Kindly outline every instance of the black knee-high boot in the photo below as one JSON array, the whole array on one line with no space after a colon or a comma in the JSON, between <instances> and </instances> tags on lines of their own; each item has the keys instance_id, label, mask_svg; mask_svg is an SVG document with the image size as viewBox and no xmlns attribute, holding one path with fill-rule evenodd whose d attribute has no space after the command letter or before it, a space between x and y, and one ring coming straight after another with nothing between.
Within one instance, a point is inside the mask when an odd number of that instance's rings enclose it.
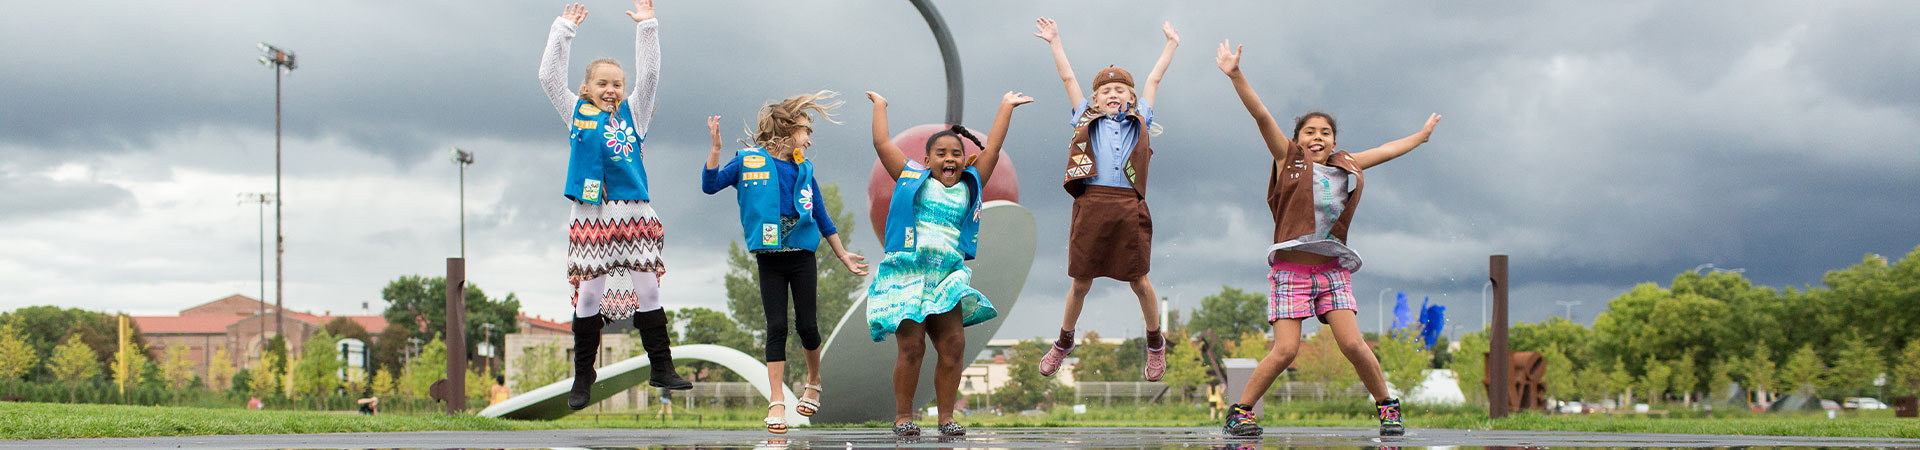
<instances>
[{"instance_id":1,"label":"black knee-high boot","mask_svg":"<svg viewBox=\"0 0 1920 450\"><path fill-rule=\"evenodd\" d=\"M574 380L568 400L568 406L574 410L584 409L591 401L591 385L598 379L594 365L601 342L601 331L606 323L603 314L590 317L576 317L571 326L574 336Z\"/></svg>"},{"instance_id":2,"label":"black knee-high boot","mask_svg":"<svg viewBox=\"0 0 1920 450\"><path fill-rule=\"evenodd\" d=\"M670 352L670 337L667 317L663 308L651 311L636 313L635 318L635 327L638 331L650 362L651 378L649 382L651 386L673 390L690 390L693 383L678 376L674 369L674 365Z\"/></svg>"}]
</instances>

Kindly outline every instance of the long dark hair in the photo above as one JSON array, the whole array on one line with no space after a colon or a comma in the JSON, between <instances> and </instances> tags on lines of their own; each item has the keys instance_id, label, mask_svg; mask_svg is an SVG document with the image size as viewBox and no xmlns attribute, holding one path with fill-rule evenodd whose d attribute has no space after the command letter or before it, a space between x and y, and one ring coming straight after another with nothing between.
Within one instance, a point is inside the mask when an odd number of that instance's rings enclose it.
<instances>
[{"instance_id":1,"label":"long dark hair","mask_svg":"<svg viewBox=\"0 0 1920 450\"><path fill-rule=\"evenodd\" d=\"M1299 137L1299 133L1304 127L1305 122L1312 118L1317 117L1324 119L1328 124L1329 128L1336 137L1337 135L1337 126L1333 117L1324 111L1314 110L1295 118L1295 126L1293 134L1293 138L1297 140Z\"/></svg>"},{"instance_id":2,"label":"long dark hair","mask_svg":"<svg viewBox=\"0 0 1920 450\"><path fill-rule=\"evenodd\" d=\"M929 137L924 146L924 151L929 154L934 143L942 137L951 136L958 138L963 138L971 142L978 148L984 149L984 146L978 138L963 126L957 125L950 125L947 129L937 132ZM963 154L966 152L963 144Z\"/></svg>"}]
</instances>

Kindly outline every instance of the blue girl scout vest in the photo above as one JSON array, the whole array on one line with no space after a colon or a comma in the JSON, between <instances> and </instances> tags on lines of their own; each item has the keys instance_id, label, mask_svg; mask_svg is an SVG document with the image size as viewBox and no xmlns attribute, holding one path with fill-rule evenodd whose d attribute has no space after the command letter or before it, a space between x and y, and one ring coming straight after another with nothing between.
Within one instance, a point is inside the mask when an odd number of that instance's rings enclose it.
<instances>
[{"instance_id":1,"label":"blue girl scout vest","mask_svg":"<svg viewBox=\"0 0 1920 450\"><path fill-rule=\"evenodd\" d=\"M931 179L931 170L923 166L917 161L910 160L899 176L888 207L884 245L886 252L911 251L916 248L915 232L917 225L915 214L917 191ZM983 190L979 172L969 164L962 174L960 181L969 185L968 213L959 227L958 245L966 260L974 260L977 248L977 232L980 226Z\"/></svg>"},{"instance_id":2,"label":"blue girl scout vest","mask_svg":"<svg viewBox=\"0 0 1920 450\"><path fill-rule=\"evenodd\" d=\"M811 214L816 206L824 207L811 188L814 172L812 163L802 158L796 162L797 170L794 182L794 198L780 199L780 189L777 179L778 171L769 153L761 147L738 149L730 163L739 166L739 179L734 183L745 240L750 251L792 248L813 251L819 247L820 239L818 225ZM779 201L794 202L797 220L783 241L780 231L781 210Z\"/></svg>"},{"instance_id":3,"label":"blue girl scout vest","mask_svg":"<svg viewBox=\"0 0 1920 450\"><path fill-rule=\"evenodd\" d=\"M570 135L571 152L564 194L568 199L587 204L600 204L607 200L629 200L650 201L640 145L645 137L636 135L627 103L623 102L612 112L604 111L584 98L576 104Z\"/></svg>"}]
</instances>

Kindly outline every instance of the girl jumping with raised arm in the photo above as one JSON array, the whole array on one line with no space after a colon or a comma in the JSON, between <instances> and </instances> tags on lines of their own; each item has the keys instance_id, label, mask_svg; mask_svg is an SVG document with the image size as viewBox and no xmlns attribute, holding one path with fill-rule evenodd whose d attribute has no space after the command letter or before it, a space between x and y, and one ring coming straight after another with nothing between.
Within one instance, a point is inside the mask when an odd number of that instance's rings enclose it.
<instances>
[{"instance_id":1,"label":"girl jumping with raised arm","mask_svg":"<svg viewBox=\"0 0 1920 450\"><path fill-rule=\"evenodd\" d=\"M595 366L604 324L632 317L651 363L649 385L674 390L691 389L692 384L676 375L670 353L668 320L659 300L659 276L664 273L662 224L651 206L641 148L654 107L660 64L658 25L651 0L636 0L627 15L636 23L636 62L639 75L631 92L624 92L625 74L617 59L599 58L587 64L584 82L576 91L565 86L571 40L588 13L584 5L572 4L552 23L538 75L542 88L570 130L570 159L563 194L571 203L567 273L573 288L574 379L567 406L578 411L594 401L591 389L597 378Z\"/></svg>"},{"instance_id":2,"label":"girl jumping with raised arm","mask_svg":"<svg viewBox=\"0 0 1920 450\"><path fill-rule=\"evenodd\" d=\"M1145 380L1158 381L1166 371L1165 344L1159 325L1158 301L1148 277L1151 256L1152 220L1144 199L1149 165L1153 150L1148 142L1156 129L1152 107L1158 86L1179 44L1178 32L1168 23L1162 25L1166 44L1137 97L1133 78L1128 71L1112 66L1098 71L1092 84L1093 98L1085 98L1067 59L1055 21L1038 18L1036 36L1048 42L1059 74L1074 109L1069 122L1075 130L1068 147L1064 187L1074 198L1069 239L1067 271L1072 280L1059 337L1038 364L1041 375L1052 376L1075 347L1074 335L1085 297L1094 278L1105 277L1128 283L1136 296L1145 322L1146 336Z\"/></svg>"},{"instance_id":3,"label":"girl jumping with raised arm","mask_svg":"<svg viewBox=\"0 0 1920 450\"><path fill-rule=\"evenodd\" d=\"M813 122L807 111L814 111L830 122L829 112L842 102L821 103L835 95L831 90L794 96L761 108L750 147L738 151L722 166L719 116L709 117L708 125L713 141L702 178L703 191L710 195L730 187L735 188L745 240L758 265L761 297L766 317L765 354L772 393L766 425L769 432L780 434L787 432L783 383L786 354L788 294L792 294L795 323L807 363L807 377L795 412L811 417L820 407L820 334L817 323L817 267L814 253L824 238L838 259L856 275L866 275L864 257L846 251L831 217L826 212L808 152Z\"/></svg>"},{"instance_id":4,"label":"girl jumping with raised arm","mask_svg":"<svg viewBox=\"0 0 1920 450\"><path fill-rule=\"evenodd\" d=\"M1361 258L1347 246L1347 233L1364 186L1364 170L1404 155L1428 140L1441 116L1432 113L1419 132L1372 149L1352 154L1336 149L1336 127L1332 116L1316 110L1296 118L1291 140L1257 96L1239 68L1240 50L1223 41L1217 51L1216 61L1256 123L1272 159L1266 199L1276 227L1267 258L1271 286L1267 319L1275 332L1270 352L1261 359L1237 403L1231 406L1223 430L1238 436L1256 436L1262 432L1252 409L1282 371L1293 361L1301 340L1301 321L1314 316L1329 327L1341 351L1354 366L1376 403L1381 435L1404 434L1399 399L1390 398L1380 365L1360 333L1355 318L1358 309L1349 284L1350 274L1360 268Z\"/></svg>"},{"instance_id":5,"label":"girl jumping with raised arm","mask_svg":"<svg viewBox=\"0 0 1920 450\"><path fill-rule=\"evenodd\" d=\"M884 171L896 181L888 209L884 240L886 253L868 290L867 314L871 338L877 343L894 333L898 351L893 374L896 414L893 430L897 436L917 436L922 431L913 422L915 407L913 400L928 339L939 354L934 377L939 432L946 436L963 436L967 431L953 419L959 381L966 362L964 327L991 320L999 314L990 301L970 285L972 271L962 263L975 257L984 189L998 161L1014 108L1033 99L1012 91L1005 94L984 147L968 129L956 124L927 138L924 160L910 161L889 137L885 97L871 91L866 94L873 103L873 144ZM970 142L980 153L968 155L966 143Z\"/></svg>"}]
</instances>

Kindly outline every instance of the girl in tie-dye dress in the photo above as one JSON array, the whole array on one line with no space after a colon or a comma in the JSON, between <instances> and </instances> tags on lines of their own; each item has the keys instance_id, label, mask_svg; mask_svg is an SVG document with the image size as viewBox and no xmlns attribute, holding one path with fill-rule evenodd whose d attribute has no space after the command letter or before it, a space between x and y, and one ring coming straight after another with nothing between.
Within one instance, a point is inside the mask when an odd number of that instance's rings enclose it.
<instances>
[{"instance_id":1,"label":"girl in tie-dye dress","mask_svg":"<svg viewBox=\"0 0 1920 450\"><path fill-rule=\"evenodd\" d=\"M949 436L965 435L965 430L952 419L965 358L964 327L988 321L999 315L989 300L970 285L971 272L962 262L975 258L983 190L999 158L1014 106L1033 101L1015 92L1006 93L985 146L964 127L954 125L929 137L924 161L910 161L889 138L885 99L875 92L866 93L874 104L873 143L884 170L896 180L885 222L884 241L886 254L868 291L867 308L870 335L876 343L893 333L899 350L894 372L896 406L895 433L904 436L921 434L914 422L913 398L927 341L931 340L938 355L934 378L940 433ZM980 152L968 157L966 141Z\"/></svg>"}]
</instances>

